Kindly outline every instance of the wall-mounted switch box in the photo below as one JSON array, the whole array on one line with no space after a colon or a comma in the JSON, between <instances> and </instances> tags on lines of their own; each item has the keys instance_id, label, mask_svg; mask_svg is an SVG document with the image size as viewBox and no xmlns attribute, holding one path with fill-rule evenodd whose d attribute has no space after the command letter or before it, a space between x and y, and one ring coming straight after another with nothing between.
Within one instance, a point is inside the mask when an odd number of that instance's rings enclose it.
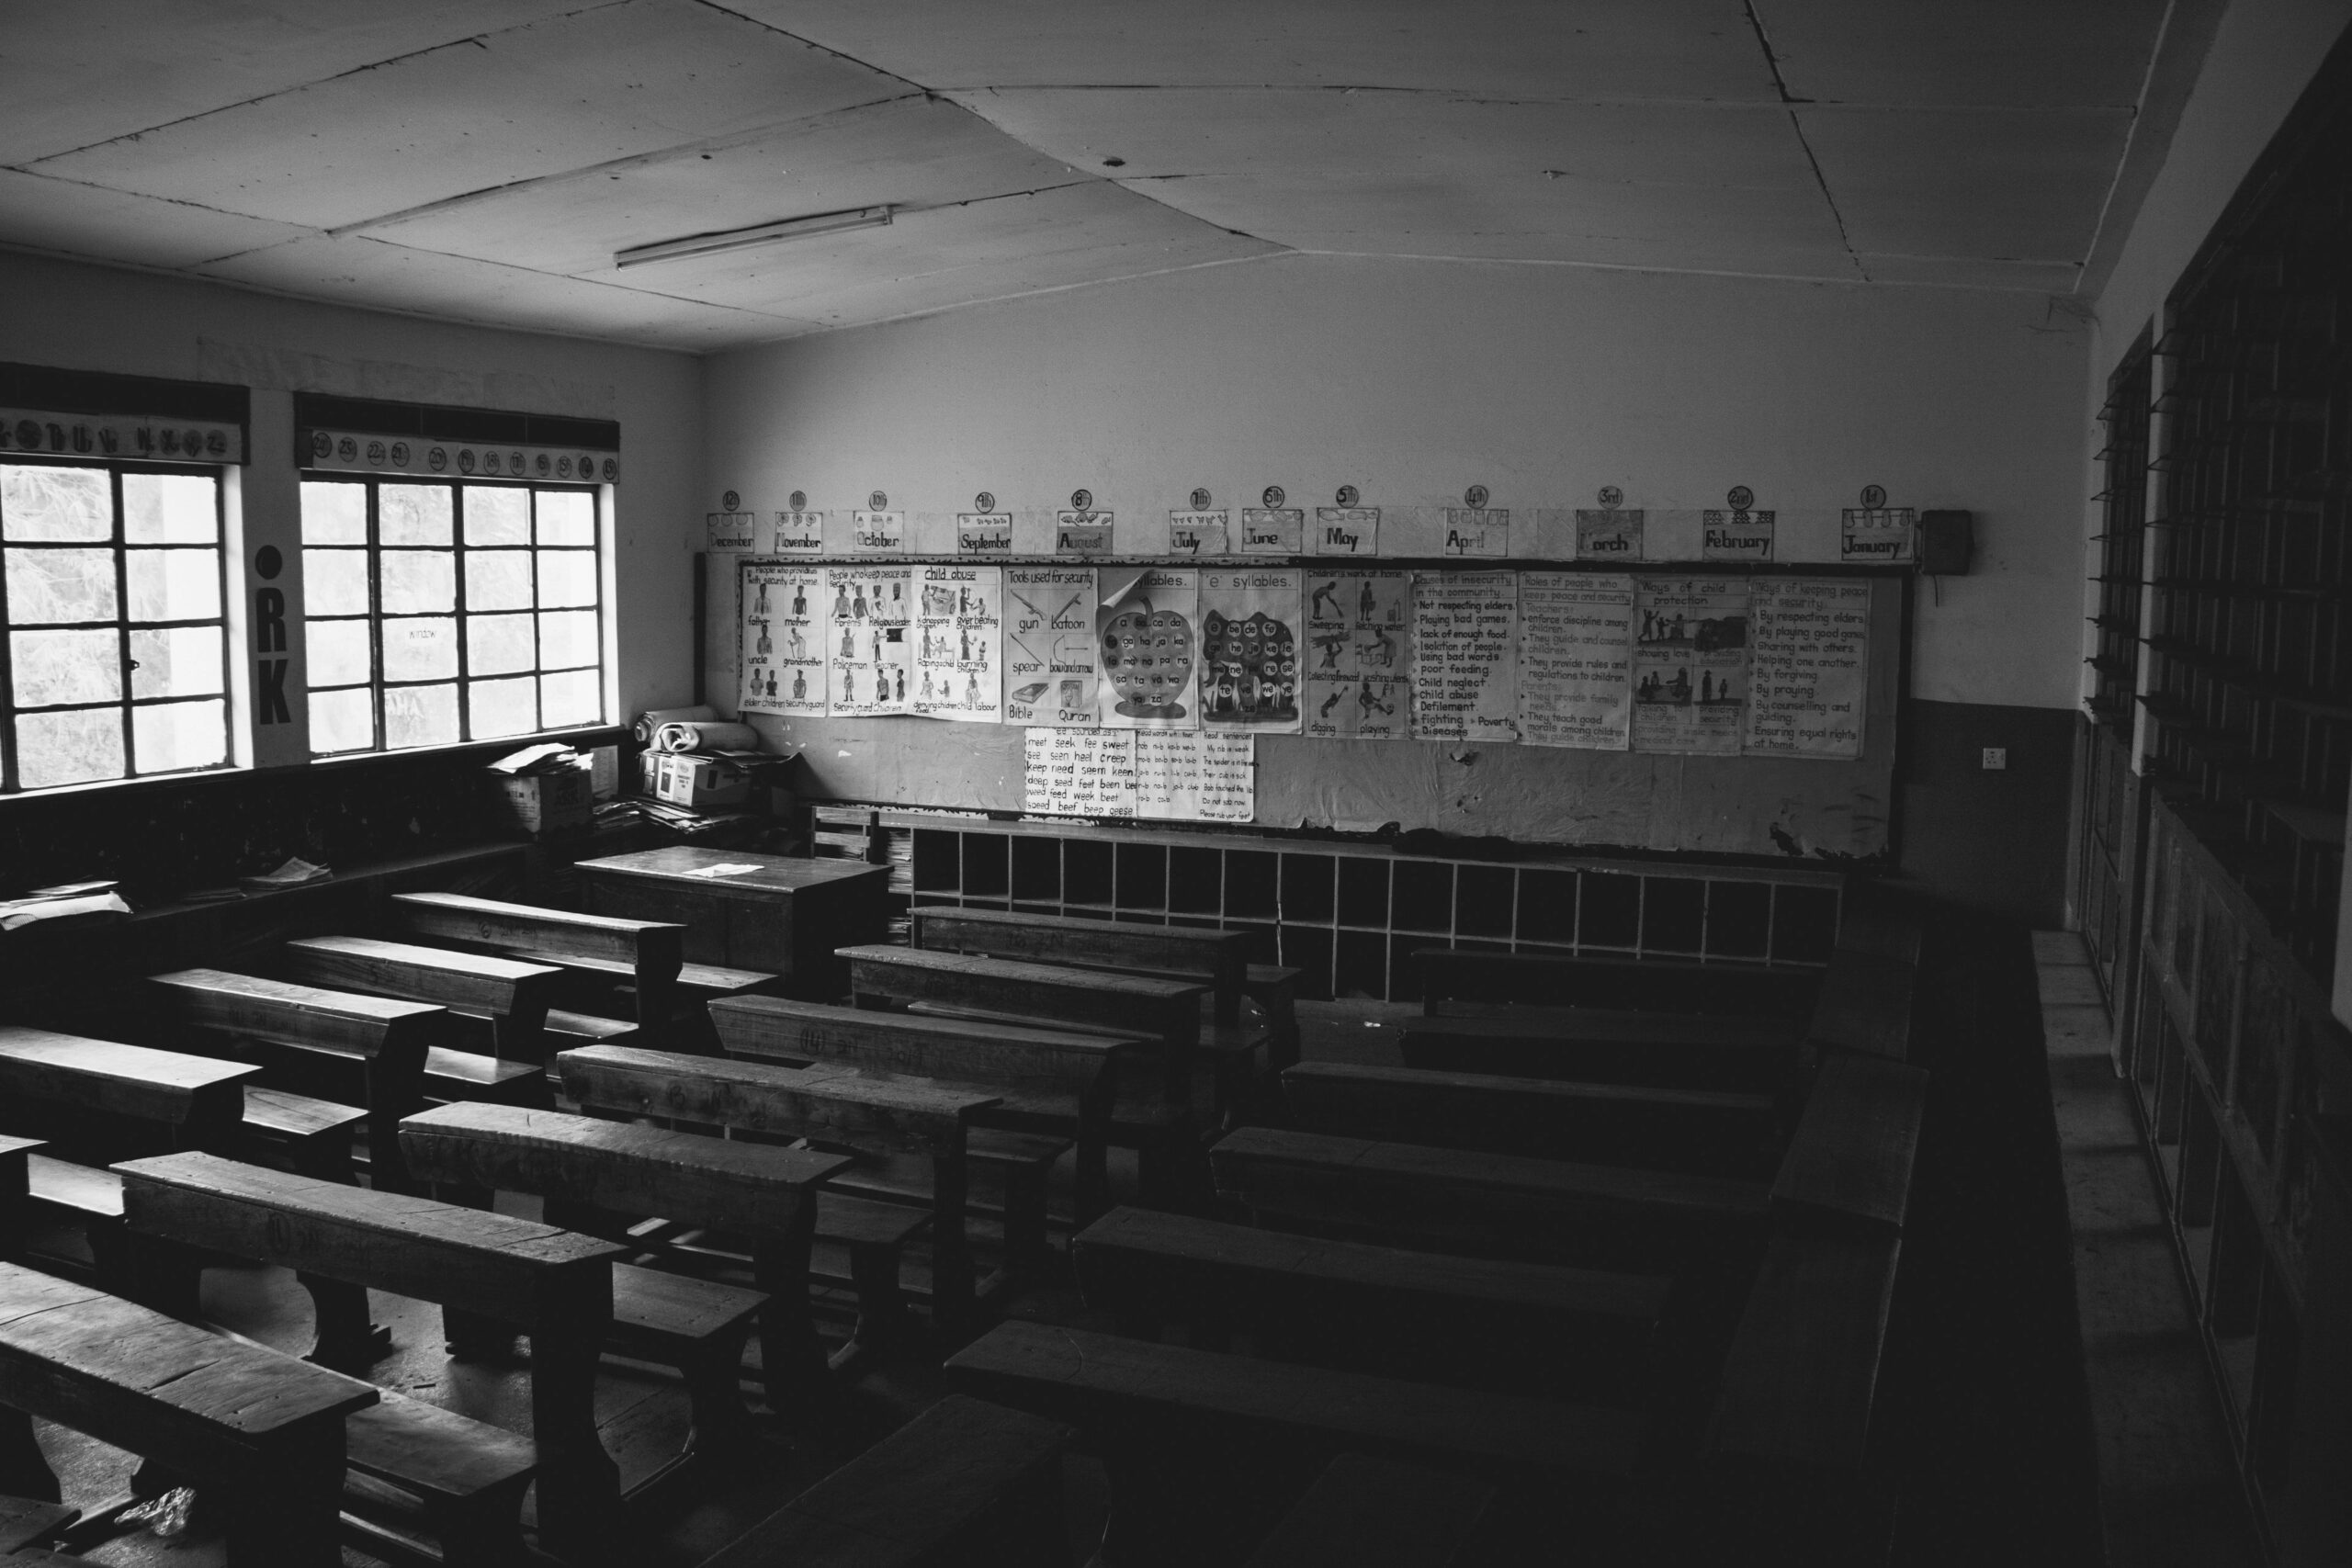
<instances>
[{"instance_id":1,"label":"wall-mounted switch box","mask_svg":"<svg viewBox=\"0 0 2352 1568\"><path fill-rule=\"evenodd\" d=\"M1931 576L1968 574L1972 569L1974 542L1973 512L1965 510L1928 510L1919 513L1917 563L1920 572Z\"/></svg>"},{"instance_id":2,"label":"wall-mounted switch box","mask_svg":"<svg viewBox=\"0 0 2352 1568\"><path fill-rule=\"evenodd\" d=\"M2007 748L1982 748L1982 769L1985 771L2005 771L2007 767Z\"/></svg>"}]
</instances>

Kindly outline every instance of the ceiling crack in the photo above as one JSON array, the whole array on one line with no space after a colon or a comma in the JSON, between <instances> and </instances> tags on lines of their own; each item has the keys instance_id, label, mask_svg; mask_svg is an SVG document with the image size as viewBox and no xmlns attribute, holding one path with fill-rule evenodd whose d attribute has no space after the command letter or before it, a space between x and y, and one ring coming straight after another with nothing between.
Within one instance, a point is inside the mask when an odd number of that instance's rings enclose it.
<instances>
[{"instance_id":1,"label":"ceiling crack","mask_svg":"<svg viewBox=\"0 0 2352 1568\"><path fill-rule=\"evenodd\" d=\"M1798 106L1813 103L1790 93L1755 0L1742 0L1743 9L1750 24L1781 104L1785 107L1792 130L1838 233L1840 243L1857 273L1865 281L1872 280L1852 242L1844 219L1796 111Z\"/></svg>"}]
</instances>

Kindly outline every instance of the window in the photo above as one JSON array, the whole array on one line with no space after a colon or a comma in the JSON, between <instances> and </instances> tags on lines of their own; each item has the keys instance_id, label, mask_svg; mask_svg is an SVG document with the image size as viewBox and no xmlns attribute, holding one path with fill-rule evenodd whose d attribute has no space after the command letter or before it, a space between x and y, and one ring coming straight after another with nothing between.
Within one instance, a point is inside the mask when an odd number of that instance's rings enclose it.
<instances>
[{"instance_id":1,"label":"window","mask_svg":"<svg viewBox=\"0 0 2352 1568\"><path fill-rule=\"evenodd\" d=\"M230 760L221 484L216 470L98 463L0 460L0 788L9 792L224 766Z\"/></svg>"},{"instance_id":2,"label":"window","mask_svg":"<svg viewBox=\"0 0 2352 1568\"><path fill-rule=\"evenodd\" d=\"M306 641L311 750L318 756L508 738L605 720L598 497L592 488L364 479L307 479L301 487Z\"/></svg>"}]
</instances>

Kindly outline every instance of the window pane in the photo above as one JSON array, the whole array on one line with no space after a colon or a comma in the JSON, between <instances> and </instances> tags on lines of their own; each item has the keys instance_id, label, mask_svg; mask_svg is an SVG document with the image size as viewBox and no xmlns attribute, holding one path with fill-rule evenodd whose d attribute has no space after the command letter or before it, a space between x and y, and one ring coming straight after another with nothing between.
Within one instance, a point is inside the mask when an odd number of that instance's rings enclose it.
<instances>
[{"instance_id":1,"label":"window pane","mask_svg":"<svg viewBox=\"0 0 2352 1568\"><path fill-rule=\"evenodd\" d=\"M77 630L70 631L15 631L10 636L13 697L17 706L36 706L117 700L120 694L118 634L111 630Z\"/></svg>"},{"instance_id":2,"label":"window pane","mask_svg":"<svg viewBox=\"0 0 2352 1568\"><path fill-rule=\"evenodd\" d=\"M390 690L384 694L386 744L391 749L449 743L458 740L457 692L454 684Z\"/></svg>"},{"instance_id":3,"label":"window pane","mask_svg":"<svg viewBox=\"0 0 2352 1568\"><path fill-rule=\"evenodd\" d=\"M134 756L141 773L151 773L216 765L227 760L224 704L220 699L137 707L132 710Z\"/></svg>"},{"instance_id":4,"label":"window pane","mask_svg":"<svg viewBox=\"0 0 2352 1568\"><path fill-rule=\"evenodd\" d=\"M453 677L458 670L455 617L424 617L413 619L386 619L382 633L384 677L387 681L407 681Z\"/></svg>"},{"instance_id":5,"label":"window pane","mask_svg":"<svg viewBox=\"0 0 2352 1568\"><path fill-rule=\"evenodd\" d=\"M469 546L526 545L529 544L528 491L492 486L466 486L464 490L466 543Z\"/></svg>"},{"instance_id":6,"label":"window pane","mask_svg":"<svg viewBox=\"0 0 2352 1568\"><path fill-rule=\"evenodd\" d=\"M386 615L455 609L455 555L446 551L387 550L380 555L382 609Z\"/></svg>"},{"instance_id":7,"label":"window pane","mask_svg":"<svg viewBox=\"0 0 2352 1568\"><path fill-rule=\"evenodd\" d=\"M535 666L531 616L527 614L490 616L469 616L467 629L469 671L475 674L496 674L532 670Z\"/></svg>"},{"instance_id":8,"label":"window pane","mask_svg":"<svg viewBox=\"0 0 2352 1568\"><path fill-rule=\"evenodd\" d=\"M453 500L450 487L383 484L379 491L379 543L386 546L445 546L452 543Z\"/></svg>"},{"instance_id":9,"label":"window pane","mask_svg":"<svg viewBox=\"0 0 2352 1568\"><path fill-rule=\"evenodd\" d=\"M307 545L364 545L366 541L366 486L356 483L305 481L300 487L303 542Z\"/></svg>"},{"instance_id":10,"label":"window pane","mask_svg":"<svg viewBox=\"0 0 2352 1568\"><path fill-rule=\"evenodd\" d=\"M543 546L593 546L596 543L594 498L582 491L539 491L535 492L537 511L537 543Z\"/></svg>"},{"instance_id":11,"label":"window pane","mask_svg":"<svg viewBox=\"0 0 2352 1568\"><path fill-rule=\"evenodd\" d=\"M0 467L0 527L10 541L104 542L112 540L112 505L107 474L105 470L10 464Z\"/></svg>"},{"instance_id":12,"label":"window pane","mask_svg":"<svg viewBox=\"0 0 2352 1568\"><path fill-rule=\"evenodd\" d=\"M371 672L368 625L364 620L327 621L311 620L305 626L307 677L311 687L345 685L368 681Z\"/></svg>"},{"instance_id":13,"label":"window pane","mask_svg":"<svg viewBox=\"0 0 2352 1568\"><path fill-rule=\"evenodd\" d=\"M219 537L216 481L208 476L126 472L122 479L125 537L131 544L213 544Z\"/></svg>"},{"instance_id":14,"label":"window pane","mask_svg":"<svg viewBox=\"0 0 2352 1568\"><path fill-rule=\"evenodd\" d=\"M593 670L541 677L541 694L544 727L548 728L597 722L603 717L600 676Z\"/></svg>"},{"instance_id":15,"label":"window pane","mask_svg":"<svg viewBox=\"0 0 2352 1568\"><path fill-rule=\"evenodd\" d=\"M526 550L502 551L470 551L467 557L467 603L469 611L526 609L532 607L531 556Z\"/></svg>"},{"instance_id":16,"label":"window pane","mask_svg":"<svg viewBox=\"0 0 2352 1568\"><path fill-rule=\"evenodd\" d=\"M309 700L311 750L317 755L369 749L374 743L372 714L373 693L365 687L337 692L313 694Z\"/></svg>"},{"instance_id":17,"label":"window pane","mask_svg":"<svg viewBox=\"0 0 2352 1568\"><path fill-rule=\"evenodd\" d=\"M367 575L367 556L363 550L332 549L307 549L303 552L304 567L303 598L307 612L321 615L365 615L369 609Z\"/></svg>"},{"instance_id":18,"label":"window pane","mask_svg":"<svg viewBox=\"0 0 2352 1568\"><path fill-rule=\"evenodd\" d=\"M597 660L597 613L591 610L544 614L539 616L540 646L539 666L549 670L593 664Z\"/></svg>"},{"instance_id":19,"label":"window pane","mask_svg":"<svg viewBox=\"0 0 2352 1568\"><path fill-rule=\"evenodd\" d=\"M113 620L118 615L113 550L109 549L51 549L7 550L6 575L8 614L12 625L28 625Z\"/></svg>"},{"instance_id":20,"label":"window pane","mask_svg":"<svg viewBox=\"0 0 2352 1568\"><path fill-rule=\"evenodd\" d=\"M120 708L107 707L54 713L20 715L17 720L19 782L27 789L122 776L124 770Z\"/></svg>"},{"instance_id":21,"label":"window pane","mask_svg":"<svg viewBox=\"0 0 2352 1568\"><path fill-rule=\"evenodd\" d=\"M544 607L591 605L597 604L596 558L594 551L541 551L538 556L538 604Z\"/></svg>"},{"instance_id":22,"label":"window pane","mask_svg":"<svg viewBox=\"0 0 2352 1568\"><path fill-rule=\"evenodd\" d=\"M128 619L151 621L219 618L221 614L219 552L212 549L143 549L126 551L127 580L130 600Z\"/></svg>"},{"instance_id":23,"label":"window pane","mask_svg":"<svg viewBox=\"0 0 2352 1568\"><path fill-rule=\"evenodd\" d=\"M136 697L192 696L217 694L223 690L223 632L216 626L133 629L129 636L132 660L132 694ZM141 772L154 768L142 741L136 751Z\"/></svg>"},{"instance_id":24,"label":"window pane","mask_svg":"<svg viewBox=\"0 0 2352 1568\"><path fill-rule=\"evenodd\" d=\"M526 734L537 728L535 681L527 676L518 679L470 682L469 696L472 737L479 739Z\"/></svg>"}]
</instances>

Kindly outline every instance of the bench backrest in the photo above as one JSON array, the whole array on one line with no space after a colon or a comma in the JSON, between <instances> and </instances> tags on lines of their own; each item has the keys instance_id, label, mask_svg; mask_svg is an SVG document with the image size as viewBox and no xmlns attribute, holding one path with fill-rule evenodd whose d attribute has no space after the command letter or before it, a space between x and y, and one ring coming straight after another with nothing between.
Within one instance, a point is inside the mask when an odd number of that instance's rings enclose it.
<instances>
[{"instance_id":1,"label":"bench backrest","mask_svg":"<svg viewBox=\"0 0 2352 1568\"><path fill-rule=\"evenodd\" d=\"M1871 1419L1901 1242L1894 1235L1856 1235L1783 1232L1768 1249L1725 1359L1705 1445L1715 1454L1838 1472L1858 1472L1868 1458Z\"/></svg>"},{"instance_id":2,"label":"bench backrest","mask_svg":"<svg viewBox=\"0 0 2352 1568\"><path fill-rule=\"evenodd\" d=\"M884 945L861 945L836 950L850 965L852 991L860 1001L925 1002L989 1013L1047 1020L1149 1038L1165 1048L1168 1057L1187 1062L1200 1041L1203 985L966 954L936 953Z\"/></svg>"},{"instance_id":3,"label":"bench backrest","mask_svg":"<svg viewBox=\"0 0 2352 1568\"><path fill-rule=\"evenodd\" d=\"M1924 1110L1928 1074L1916 1066L1867 1055L1833 1052L1824 1058L1770 1192L1773 1204L1794 1220L1841 1221L1899 1231L1905 1224Z\"/></svg>"},{"instance_id":4,"label":"bench backrest","mask_svg":"<svg viewBox=\"0 0 2352 1568\"><path fill-rule=\"evenodd\" d=\"M916 948L1161 976L1198 976L1210 985L1216 1021L1226 1025L1238 1022L1251 935L1247 932L995 910L932 907L911 912L911 941Z\"/></svg>"},{"instance_id":5,"label":"bench backrest","mask_svg":"<svg viewBox=\"0 0 2352 1568\"><path fill-rule=\"evenodd\" d=\"M1423 948L1413 954L1422 978L1425 1007L1451 998L1544 1005L1616 1008L1672 1012L1747 1014L1803 1019L1812 1006L1819 971L1715 963L1496 953L1456 949Z\"/></svg>"},{"instance_id":6,"label":"bench backrest","mask_svg":"<svg viewBox=\"0 0 2352 1568\"><path fill-rule=\"evenodd\" d=\"M0 1093L76 1106L105 1114L164 1123L180 1130L184 1136L199 1140L232 1134L243 1117L244 1083L261 1070L254 1066L16 1026L0 1027Z\"/></svg>"},{"instance_id":7,"label":"bench backrest","mask_svg":"<svg viewBox=\"0 0 2352 1568\"><path fill-rule=\"evenodd\" d=\"M429 1003L487 1018L518 1031L536 1032L542 1024L564 972L559 967L460 951L350 936L323 936L288 941L282 953L288 977L304 984Z\"/></svg>"},{"instance_id":8,"label":"bench backrest","mask_svg":"<svg viewBox=\"0 0 2352 1568\"><path fill-rule=\"evenodd\" d=\"M842 1007L767 996L715 998L707 1005L723 1050L743 1058L799 1063L827 1062L870 1070L1052 1092L1082 1093L1099 1083L1123 1055L1151 1049L1154 1042L1033 1026Z\"/></svg>"},{"instance_id":9,"label":"bench backrest","mask_svg":"<svg viewBox=\"0 0 2352 1568\"><path fill-rule=\"evenodd\" d=\"M200 967L151 976L150 992L175 1021L252 1039L299 1046L321 1046L372 1061L412 1060L420 1071L426 1048L446 1037L448 1011L441 1006L360 994Z\"/></svg>"}]
</instances>

